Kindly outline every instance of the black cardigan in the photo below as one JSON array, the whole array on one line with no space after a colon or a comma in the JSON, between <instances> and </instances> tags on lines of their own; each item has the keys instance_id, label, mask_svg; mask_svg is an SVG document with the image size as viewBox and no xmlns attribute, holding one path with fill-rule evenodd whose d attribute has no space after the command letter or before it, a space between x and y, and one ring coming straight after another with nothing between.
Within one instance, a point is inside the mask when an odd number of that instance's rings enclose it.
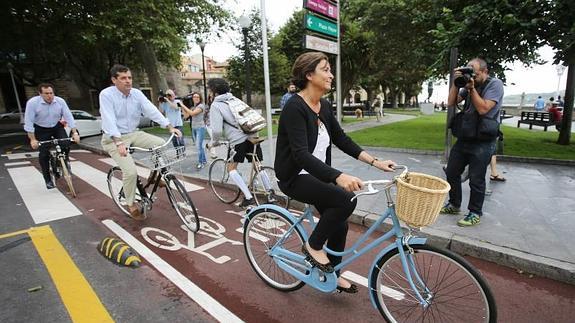
<instances>
[{"instance_id":1,"label":"black cardigan","mask_svg":"<svg viewBox=\"0 0 575 323\"><path fill-rule=\"evenodd\" d=\"M331 167L331 142L347 154L357 159L362 149L347 136L333 115L333 110L329 102L322 98L320 102L321 106L319 116L314 113L301 96L296 94L291 97L282 110L279 121L275 161L274 166L277 178L281 181L288 182L300 173L303 168L311 175L325 182L333 182L342 172ZM316 158L313 154L318 135L318 116L325 125L330 137L330 145L327 149L325 163Z\"/></svg>"}]
</instances>

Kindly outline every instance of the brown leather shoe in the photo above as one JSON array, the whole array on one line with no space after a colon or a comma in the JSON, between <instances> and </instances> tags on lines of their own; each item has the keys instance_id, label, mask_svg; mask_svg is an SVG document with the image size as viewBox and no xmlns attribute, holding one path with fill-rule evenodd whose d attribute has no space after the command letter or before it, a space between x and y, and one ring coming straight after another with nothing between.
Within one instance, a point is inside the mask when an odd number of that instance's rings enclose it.
<instances>
[{"instance_id":1,"label":"brown leather shoe","mask_svg":"<svg viewBox=\"0 0 575 323\"><path fill-rule=\"evenodd\" d=\"M143 221L146 219L144 215L140 212L140 208L138 207L133 208L133 209L129 207L128 209L130 214L130 217L134 219L139 221Z\"/></svg>"}]
</instances>

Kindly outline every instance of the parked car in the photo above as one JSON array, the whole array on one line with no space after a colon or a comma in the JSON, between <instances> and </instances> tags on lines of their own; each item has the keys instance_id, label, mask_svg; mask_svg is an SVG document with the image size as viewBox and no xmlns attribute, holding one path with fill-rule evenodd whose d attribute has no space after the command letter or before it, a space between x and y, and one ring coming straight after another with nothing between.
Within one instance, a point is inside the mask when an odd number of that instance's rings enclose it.
<instances>
[{"instance_id":1,"label":"parked car","mask_svg":"<svg viewBox=\"0 0 575 323\"><path fill-rule=\"evenodd\" d=\"M12 120L20 119L20 113L18 110L14 110L9 112L0 114L0 118L1 120L14 119Z\"/></svg>"},{"instance_id":2,"label":"parked car","mask_svg":"<svg viewBox=\"0 0 575 323\"><path fill-rule=\"evenodd\" d=\"M98 135L102 133L101 125L101 121L100 117L96 117L85 111L81 110L71 110L73 116L75 120L76 124L80 137L84 137ZM68 135L69 135L71 129L66 125L65 129Z\"/></svg>"},{"instance_id":3,"label":"parked car","mask_svg":"<svg viewBox=\"0 0 575 323\"><path fill-rule=\"evenodd\" d=\"M140 121L138 127L139 128L141 128L152 127L156 125L156 123L147 117L142 115L140 117Z\"/></svg>"}]
</instances>

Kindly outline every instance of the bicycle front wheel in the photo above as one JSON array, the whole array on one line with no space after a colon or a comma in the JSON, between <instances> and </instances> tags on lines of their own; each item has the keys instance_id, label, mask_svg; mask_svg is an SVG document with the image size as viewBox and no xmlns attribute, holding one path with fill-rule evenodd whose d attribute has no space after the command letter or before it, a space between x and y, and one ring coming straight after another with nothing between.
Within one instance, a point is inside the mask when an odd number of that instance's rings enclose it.
<instances>
[{"instance_id":1,"label":"bicycle front wheel","mask_svg":"<svg viewBox=\"0 0 575 323\"><path fill-rule=\"evenodd\" d=\"M61 170L62 170L62 174L67 184L70 193L74 198L77 196L76 193L74 186L73 187L72 177L68 167L69 163L66 163L65 159L61 157L62 158L59 158Z\"/></svg>"},{"instance_id":2,"label":"bicycle front wheel","mask_svg":"<svg viewBox=\"0 0 575 323\"><path fill-rule=\"evenodd\" d=\"M289 228L293 225L292 221L283 214L275 210L266 210L260 209L250 214L246 221L248 221L243 234L244 248L250 264L259 277L267 284L276 289L287 292L296 290L302 287L304 283L281 269L276 263L270 254L271 249L279 240L283 238ZM290 234L281 245L281 247L296 253L300 253L304 241L302 233L296 228ZM302 268L303 272L307 268Z\"/></svg>"},{"instance_id":3,"label":"bicycle front wheel","mask_svg":"<svg viewBox=\"0 0 575 323\"><path fill-rule=\"evenodd\" d=\"M168 195L168 197L173 207L185 226L193 232L197 232L199 229L199 219L197 211L183 184L173 175L170 174L166 176L166 188Z\"/></svg>"},{"instance_id":4,"label":"bicycle front wheel","mask_svg":"<svg viewBox=\"0 0 575 323\"><path fill-rule=\"evenodd\" d=\"M261 167L259 172L255 173L252 179L251 185L252 193L258 206L259 205L266 203L274 204L284 208L288 209L290 200L279 188L278 181L273 168L266 166Z\"/></svg>"},{"instance_id":5,"label":"bicycle front wheel","mask_svg":"<svg viewBox=\"0 0 575 323\"><path fill-rule=\"evenodd\" d=\"M227 164L225 160L221 158L218 158L211 163L209 171L209 183L210 187L218 199L225 203L230 204L237 200L240 194L240 190L231 179L228 172L227 168Z\"/></svg>"},{"instance_id":6,"label":"bicycle front wheel","mask_svg":"<svg viewBox=\"0 0 575 323\"><path fill-rule=\"evenodd\" d=\"M410 266L410 271L416 270L423 283L419 283L412 273L413 280L420 294L429 302L429 306L425 308L420 304L405 275L401 261L401 257L397 248L384 255L378 260L370 281L370 291L374 297L379 310L387 322L497 322L497 313L495 301L491 291L481 274L464 259L450 251L425 245L413 245L414 253L407 256L408 264L412 258L414 266Z\"/></svg>"}]
</instances>

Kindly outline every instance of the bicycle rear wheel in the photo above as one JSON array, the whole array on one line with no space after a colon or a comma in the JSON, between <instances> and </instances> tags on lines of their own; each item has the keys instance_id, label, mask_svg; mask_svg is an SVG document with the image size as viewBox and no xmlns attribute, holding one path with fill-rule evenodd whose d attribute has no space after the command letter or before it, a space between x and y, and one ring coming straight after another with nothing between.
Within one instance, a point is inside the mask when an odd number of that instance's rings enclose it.
<instances>
[{"instance_id":1,"label":"bicycle rear wheel","mask_svg":"<svg viewBox=\"0 0 575 323\"><path fill-rule=\"evenodd\" d=\"M166 177L166 190L170 201L177 214L185 226L193 232L197 232L199 229L199 218L196 209L183 184L172 174L168 174Z\"/></svg>"},{"instance_id":2,"label":"bicycle rear wheel","mask_svg":"<svg viewBox=\"0 0 575 323\"><path fill-rule=\"evenodd\" d=\"M72 176L69 170L68 165L70 164L66 163L66 162L64 158L61 157L59 158L62 174L67 184L69 191L73 197L76 197L76 193L72 180Z\"/></svg>"},{"instance_id":3,"label":"bicycle rear wheel","mask_svg":"<svg viewBox=\"0 0 575 323\"><path fill-rule=\"evenodd\" d=\"M378 260L370 281L370 291L376 301L377 307L387 322L497 322L497 316L496 303L489 287L479 272L464 259L450 251L425 245L413 245L414 253L406 257L412 257L414 265L410 270L415 269L426 286L421 286L415 277L414 282L422 296L429 301L429 306L425 309L418 301L405 275L398 250L394 249L384 255Z\"/></svg>"},{"instance_id":4,"label":"bicycle rear wheel","mask_svg":"<svg viewBox=\"0 0 575 323\"><path fill-rule=\"evenodd\" d=\"M248 221L243 236L244 248L250 264L259 277L267 284L276 289L287 292L296 290L302 287L304 283L281 269L275 262L269 253L271 248L282 238L287 231L293 224L290 219L281 213L275 210L266 210L260 209L250 214L246 221ZM283 248L293 252L300 253L304 241L302 233L296 227L280 246ZM302 268L302 272L306 270L306 268Z\"/></svg>"},{"instance_id":5,"label":"bicycle rear wheel","mask_svg":"<svg viewBox=\"0 0 575 323\"><path fill-rule=\"evenodd\" d=\"M210 187L218 199L225 203L230 204L237 200L240 194L240 190L231 179L227 170L227 164L225 160L221 158L218 158L211 163L209 171L209 183Z\"/></svg>"},{"instance_id":6,"label":"bicycle rear wheel","mask_svg":"<svg viewBox=\"0 0 575 323\"><path fill-rule=\"evenodd\" d=\"M259 173L255 173L252 179L251 190L257 204L257 205L269 203L274 204L284 208L288 209L290 200L279 188L278 181L273 168L266 166L262 166ZM264 185L264 181L268 181L268 185ZM269 185L270 190L265 189Z\"/></svg>"},{"instance_id":7,"label":"bicycle rear wheel","mask_svg":"<svg viewBox=\"0 0 575 323\"><path fill-rule=\"evenodd\" d=\"M107 177L107 183L110 194L110 196L116 205L122 212L126 216L130 217L130 215L126 201L123 189L123 184L122 180L123 178L123 174L121 170L117 165L109 170ZM142 198L138 190L136 191L135 202L141 203Z\"/></svg>"}]
</instances>

